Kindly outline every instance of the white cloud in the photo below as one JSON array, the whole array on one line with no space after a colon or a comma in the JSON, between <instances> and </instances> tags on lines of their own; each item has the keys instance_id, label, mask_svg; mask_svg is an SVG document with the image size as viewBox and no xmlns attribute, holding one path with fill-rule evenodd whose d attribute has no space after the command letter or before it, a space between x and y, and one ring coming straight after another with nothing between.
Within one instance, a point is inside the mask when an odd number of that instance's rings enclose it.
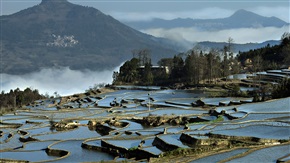
<instances>
[{"instance_id":1,"label":"white cloud","mask_svg":"<svg viewBox=\"0 0 290 163\"><path fill-rule=\"evenodd\" d=\"M94 86L94 84L102 83L111 84L112 82L112 77L113 71L119 71L119 66L113 70L106 70L97 72L89 70L82 71L76 70L72 70L67 67L62 68L51 68L43 69L38 72L33 72L28 74L20 75L1 74L1 89L8 93L12 89L21 88L19 89L23 90L28 87L32 87L34 89L38 89L41 94L47 93L52 96L54 92L59 92L57 93L63 96L77 93L82 93L86 91L90 86Z\"/></svg>"},{"instance_id":2,"label":"white cloud","mask_svg":"<svg viewBox=\"0 0 290 163\"><path fill-rule=\"evenodd\" d=\"M162 37L167 38L178 41L183 40L183 39L190 42L210 41L219 42L223 42L227 41L229 37L233 38L236 44L237 43L262 42L269 40L278 40L281 38L282 34L288 31L289 33L289 30L290 26L285 26L281 28L270 27L260 28L245 28L235 29L216 31L201 31L197 29L193 28L182 28L164 29L160 28L156 29L152 29L142 30L142 32L158 37Z\"/></svg>"}]
</instances>

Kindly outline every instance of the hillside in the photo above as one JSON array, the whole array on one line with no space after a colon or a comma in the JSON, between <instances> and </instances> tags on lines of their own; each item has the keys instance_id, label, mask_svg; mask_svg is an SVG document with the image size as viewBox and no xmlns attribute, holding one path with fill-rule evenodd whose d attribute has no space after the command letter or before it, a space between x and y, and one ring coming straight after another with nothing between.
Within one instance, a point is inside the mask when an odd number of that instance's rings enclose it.
<instances>
[{"instance_id":1,"label":"hillside","mask_svg":"<svg viewBox=\"0 0 290 163\"><path fill-rule=\"evenodd\" d=\"M19 74L31 72L42 68L53 67L68 67L80 70L89 69L94 70L109 69L117 66L126 60L132 57L131 51L135 49L147 48L151 50L151 54L153 62L157 62L161 58L171 56L177 52L170 47L162 43L162 40L149 35L144 34L129 27L121 23L110 16L104 14L100 11L94 8L77 5L71 3L66 0L43 0L40 4L8 16L1 16L0 19L2 54L2 73Z\"/></svg>"}]
</instances>

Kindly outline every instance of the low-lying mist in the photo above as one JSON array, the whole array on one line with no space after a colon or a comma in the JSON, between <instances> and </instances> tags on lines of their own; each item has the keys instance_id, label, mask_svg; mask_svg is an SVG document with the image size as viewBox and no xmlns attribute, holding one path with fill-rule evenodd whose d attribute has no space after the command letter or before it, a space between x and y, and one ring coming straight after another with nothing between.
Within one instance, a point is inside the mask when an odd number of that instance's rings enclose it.
<instances>
[{"instance_id":1,"label":"low-lying mist","mask_svg":"<svg viewBox=\"0 0 290 163\"><path fill-rule=\"evenodd\" d=\"M204 41L221 42L226 42L229 37L233 38L235 43L241 43L243 44L252 42L253 43L259 43L270 40L280 40L281 36L286 32L289 31L290 25L279 28L275 27L266 27L248 28L228 29L224 30L212 31L205 31L200 29L194 28L175 28L169 29L157 28L142 30L142 32L152 35L156 37L162 37L177 41L184 40L188 42L200 42Z\"/></svg>"},{"instance_id":2,"label":"low-lying mist","mask_svg":"<svg viewBox=\"0 0 290 163\"><path fill-rule=\"evenodd\" d=\"M82 93L86 90L95 85L100 83L111 84L113 80L112 77L114 71L119 71L120 66L110 70L99 71L83 70L72 70L68 67L56 68L46 68L41 70L37 72L33 72L28 74L19 75L1 74L1 91L8 92L12 89L18 88L22 90L28 87L35 89L38 89L40 94L45 94L52 95L56 92L62 96L71 95L77 93Z\"/></svg>"}]
</instances>

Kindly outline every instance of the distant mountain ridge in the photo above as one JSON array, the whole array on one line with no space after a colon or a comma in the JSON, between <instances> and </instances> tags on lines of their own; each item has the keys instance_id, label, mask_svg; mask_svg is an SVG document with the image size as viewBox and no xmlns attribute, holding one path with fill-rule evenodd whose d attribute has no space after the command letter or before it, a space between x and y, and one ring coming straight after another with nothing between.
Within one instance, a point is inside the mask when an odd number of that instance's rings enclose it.
<instances>
[{"instance_id":1,"label":"distant mountain ridge","mask_svg":"<svg viewBox=\"0 0 290 163\"><path fill-rule=\"evenodd\" d=\"M1 16L0 19L2 55L2 73L17 74L21 74L39 70L42 68L57 67L69 67L72 69L83 70L87 69L96 70L111 69L119 65L126 60L132 58L131 50L145 48L150 49L153 62L157 62L161 58L166 57L170 57L177 53L170 45L165 45L161 39L145 34L125 25L111 17L92 7L85 7L73 4L65 0L43 0L40 4L21 11L11 15Z\"/></svg>"},{"instance_id":2,"label":"distant mountain ridge","mask_svg":"<svg viewBox=\"0 0 290 163\"><path fill-rule=\"evenodd\" d=\"M252 43L240 44L234 43L232 44L232 48L233 52L237 53L240 52L244 52L255 49L262 48L262 47L278 45L280 44L280 41L274 40L270 40L260 43ZM203 42L199 42L195 45L197 45L204 49L209 49L213 48L214 49L218 49L222 50L224 46L226 46L229 44L225 42L215 42L205 41Z\"/></svg>"},{"instance_id":3,"label":"distant mountain ridge","mask_svg":"<svg viewBox=\"0 0 290 163\"><path fill-rule=\"evenodd\" d=\"M178 18L171 20L157 19L157 18L150 21L123 22L133 28L140 30L158 28L170 29L173 28L180 28L178 27L187 28L192 27L204 30L222 30L226 29L245 28L271 27L281 27L290 24L276 17L265 17L243 9L240 9L230 16L231 17L216 19L200 19L182 18Z\"/></svg>"}]
</instances>

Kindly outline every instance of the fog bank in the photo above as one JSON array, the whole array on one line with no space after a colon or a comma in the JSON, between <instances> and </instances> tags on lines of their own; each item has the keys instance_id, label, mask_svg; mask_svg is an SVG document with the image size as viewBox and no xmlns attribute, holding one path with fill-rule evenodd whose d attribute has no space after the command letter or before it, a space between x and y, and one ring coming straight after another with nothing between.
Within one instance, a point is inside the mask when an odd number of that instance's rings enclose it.
<instances>
[{"instance_id":1,"label":"fog bank","mask_svg":"<svg viewBox=\"0 0 290 163\"><path fill-rule=\"evenodd\" d=\"M78 70L72 70L68 67L56 68L46 68L39 71L21 75L0 74L1 76L1 91L9 92L12 89L21 88L19 89L23 90L28 87L30 87L34 89L38 89L41 94L46 94L53 95L56 91L60 96L71 95L77 93L83 93L83 92L96 84L102 83L111 84L113 80L112 77L114 71L119 71L119 66L114 69L110 70L99 71L83 70L84 71Z\"/></svg>"},{"instance_id":2,"label":"fog bank","mask_svg":"<svg viewBox=\"0 0 290 163\"><path fill-rule=\"evenodd\" d=\"M274 27L249 28L230 29L217 31L205 31L194 28L177 28L167 29L159 28L142 30L142 32L152 35L156 37L162 37L177 41L184 40L190 42L212 41L213 42L225 42L227 41L229 37L233 38L235 43L251 43L249 42L256 43L254 42L260 43L269 40L280 40L281 36L286 32L290 32L289 31L290 26L284 26L280 28Z\"/></svg>"}]
</instances>

